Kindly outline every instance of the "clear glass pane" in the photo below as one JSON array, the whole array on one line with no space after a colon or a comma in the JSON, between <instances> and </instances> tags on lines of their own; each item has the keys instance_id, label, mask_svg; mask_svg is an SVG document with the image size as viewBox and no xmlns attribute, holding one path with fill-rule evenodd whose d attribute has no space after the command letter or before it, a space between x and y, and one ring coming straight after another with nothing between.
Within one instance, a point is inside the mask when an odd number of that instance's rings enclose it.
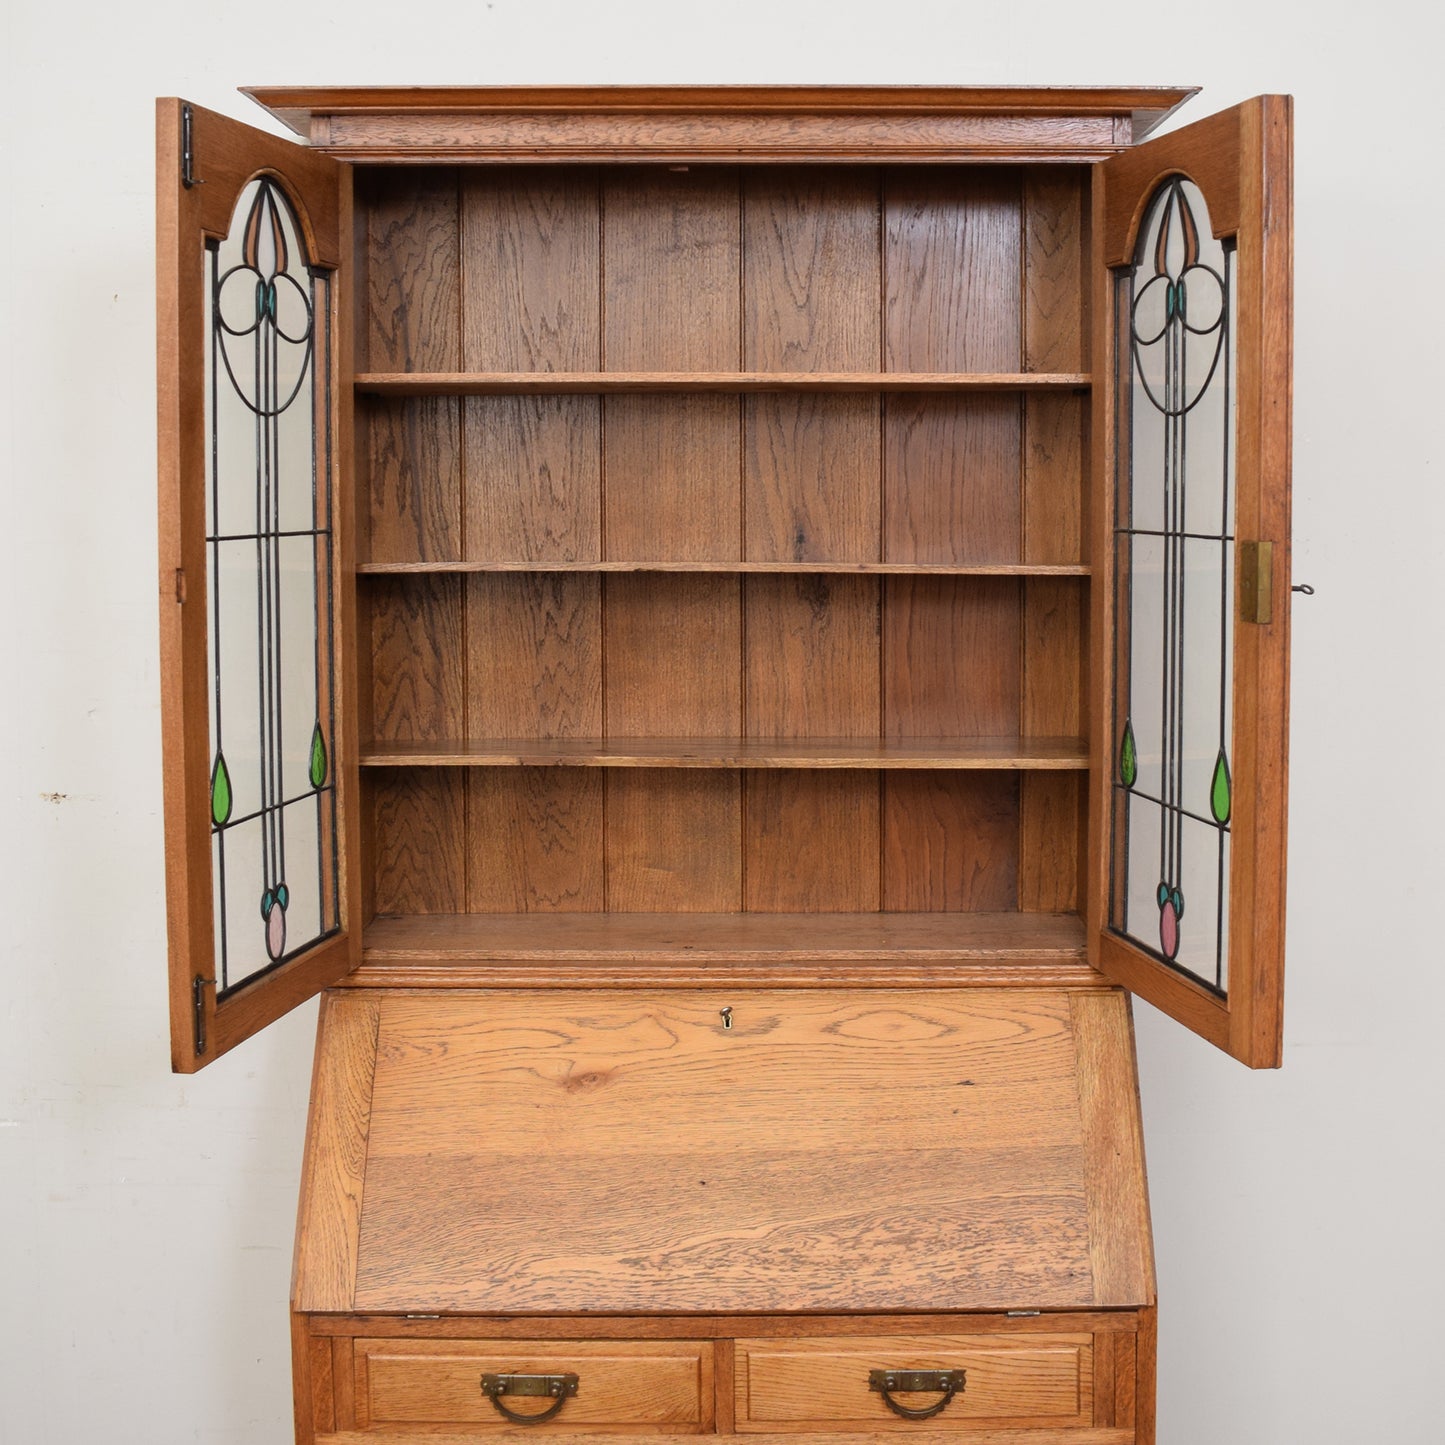
<instances>
[{"instance_id":1,"label":"clear glass pane","mask_svg":"<svg viewBox=\"0 0 1445 1445\"><path fill-rule=\"evenodd\" d=\"M210 798L218 989L222 994L294 956L338 928L333 751L334 739L332 545L327 390L330 290L326 276L311 271L300 226L282 189L263 176L244 187L228 237L207 247L208 302L206 316L207 497L211 760Z\"/></svg>"},{"instance_id":2,"label":"clear glass pane","mask_svg":"<svg viewBox=\"0 0 1445 1445\"><path fill-rule=\"evenodd\" d=\"M1213 237L1204 198L1192 181L1174 176L1161 184L1146 209L1133 264L1118 274L1115 291L1117 352L1116 603L1115 662L1112 928L1149 953L1220 992L1227 990L1227 885L1232 794L1230 725L1234 566L1233 250Z\"/></svg>"}]
</instances>

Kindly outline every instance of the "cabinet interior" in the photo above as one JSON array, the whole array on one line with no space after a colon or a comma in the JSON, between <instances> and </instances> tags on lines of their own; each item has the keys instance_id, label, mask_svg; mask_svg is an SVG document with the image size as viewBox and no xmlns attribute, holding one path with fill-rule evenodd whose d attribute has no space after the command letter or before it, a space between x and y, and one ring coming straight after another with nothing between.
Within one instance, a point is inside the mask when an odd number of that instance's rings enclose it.
<instances>
[{"instance_id":1,"label":"cabinet interior","mask_svg":"<svg viewBox=\"0 0 1445 1445\"><path fill-rule=\"evenodd\" d=\"M847 968L849 958L1046 960L1082 968L1087 787L1088 387L1085 263L1088 166L584 166L357 167L355 187L355 460L365 956L370 966L406 958L523 957L536 973L564 957L747 958L788 978L790 949Z\"/></svg>"}]
</instances>

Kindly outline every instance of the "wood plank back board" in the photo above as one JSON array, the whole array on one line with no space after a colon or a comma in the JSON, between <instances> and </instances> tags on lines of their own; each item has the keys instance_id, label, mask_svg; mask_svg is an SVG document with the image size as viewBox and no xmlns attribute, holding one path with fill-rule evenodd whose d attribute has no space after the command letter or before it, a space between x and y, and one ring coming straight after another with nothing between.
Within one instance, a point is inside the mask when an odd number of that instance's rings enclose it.
<instances>
[{"instance_id":1,"label":"wood plank back board","mask_svg":"<svg viewBox=\"0 0 1445 1445\"><path fill-rule=\"evenodd\" d=\"M1153 1300L1134 1090L1081 1101L1080 1070L1104 1056L1127 1079L1134 1064L1124 996L1111 993L1078 1010L1065 990L993 989L959 992L716 991L387 992L381 999L353 1304L357 1311L509 1314L1130 1308ZM1107 1187L1107 1208L1090 1194Z\"/></svg>"}]
</instances>

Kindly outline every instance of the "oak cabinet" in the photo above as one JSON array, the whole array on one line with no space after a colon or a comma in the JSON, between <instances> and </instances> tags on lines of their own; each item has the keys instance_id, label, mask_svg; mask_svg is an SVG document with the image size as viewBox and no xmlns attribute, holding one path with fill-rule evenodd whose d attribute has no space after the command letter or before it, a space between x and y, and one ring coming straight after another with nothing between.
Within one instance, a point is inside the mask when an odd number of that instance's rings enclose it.
<instances>
[{"instance_id":1,"label":"oak cabinet","mask_svg":"<svg viewBox=\"0 0 1445 1445\"><path fill-rule=\"evenodd\" d=\"M316 991L324 992L292 1293L298 1440L476 1439L499 1433L853 1435L1104 1445L1153 1440L1154 1285L1128 996L1135 991L1252 1067L1280 1062L1289 584L1290 101L1267 96L1152 140L1146 134L1191 92L1143 89L256 90L308 143L293 144L175 100L159 103L161 586L173 1066L194 1071Z\"/></svg>"}]
</instances>

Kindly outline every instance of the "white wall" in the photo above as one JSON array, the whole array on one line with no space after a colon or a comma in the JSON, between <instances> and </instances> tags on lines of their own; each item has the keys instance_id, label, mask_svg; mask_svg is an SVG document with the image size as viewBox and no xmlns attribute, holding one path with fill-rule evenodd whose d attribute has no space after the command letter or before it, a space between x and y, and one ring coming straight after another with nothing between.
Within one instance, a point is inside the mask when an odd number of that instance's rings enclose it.
<instances>
[{"instance_id":1,"label":"white wall","mask_svg":"<svg viewBox=\"0 0 1445 1445\"><path fill-rule=\"evenodd\" d=\"M315 1006L306 1008L191 1081L167 1074L154 571L152 96L174 93L263 125L238 83L703 81L1202 83L1195 116L1271 88L1297 95L1296 575L1320 592L1296 608L1287 1046L1283 1072L1252 1076L1141 1005L1141 1067L1162 1296L1160 1421L1162 1445L1437 1445L1445 1436L1437 1339L1442 1270L1441 872L1442 567L1441 122L1432 93L1443 29L1432 6L1281 3L1141 7L755 0L693 8L675 0L413 0L310 7L16 3L5 44L4 469L0 900L5 999L0 1028L0 1441L16 1444L267 1445L289 1439L286 1289Z\"/></svg>"}]
</instances>

